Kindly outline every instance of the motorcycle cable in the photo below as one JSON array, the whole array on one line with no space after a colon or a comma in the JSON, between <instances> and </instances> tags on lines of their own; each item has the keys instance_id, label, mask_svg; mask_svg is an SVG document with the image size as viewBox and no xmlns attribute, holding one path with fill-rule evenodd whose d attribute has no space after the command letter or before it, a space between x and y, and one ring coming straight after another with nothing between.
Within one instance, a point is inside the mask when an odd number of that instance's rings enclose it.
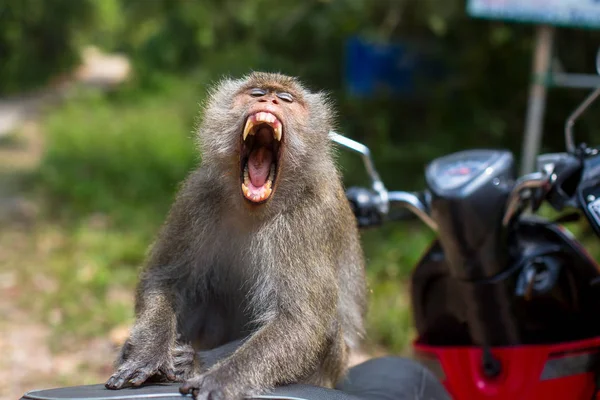
<instances>
[{"instance_id":1,"label":"motorcycle cable","mask_svg":"<svg viewBox=\"0 0 600 400\"><path fill-rule=\"evenodd\" d=\"M486 377L491 378L495 378L500 374L502 370L502 366L500 361L494 356L489 345L484 345L482 348L483 352L482 357L482 363L483 371Z\"/></svg>"}]
</instances>

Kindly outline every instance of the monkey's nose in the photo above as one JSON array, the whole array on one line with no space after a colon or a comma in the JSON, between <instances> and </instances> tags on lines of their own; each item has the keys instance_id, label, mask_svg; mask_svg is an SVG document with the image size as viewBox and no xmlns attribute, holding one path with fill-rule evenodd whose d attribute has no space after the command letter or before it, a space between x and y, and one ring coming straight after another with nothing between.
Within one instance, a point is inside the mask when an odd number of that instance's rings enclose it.
<instances>
[{"instance_id":1,"label":"monkey's nose","mask_svg":"<svg viewBox=\"0 0 600 400\"><path fill-rule=\"evenodd\" d=\"M276 105L280 104L279 103L277 97L273 96L269 96L268 98L261 98L260 97L259 102L270 102Z\"/></svg>"}]
</instances>

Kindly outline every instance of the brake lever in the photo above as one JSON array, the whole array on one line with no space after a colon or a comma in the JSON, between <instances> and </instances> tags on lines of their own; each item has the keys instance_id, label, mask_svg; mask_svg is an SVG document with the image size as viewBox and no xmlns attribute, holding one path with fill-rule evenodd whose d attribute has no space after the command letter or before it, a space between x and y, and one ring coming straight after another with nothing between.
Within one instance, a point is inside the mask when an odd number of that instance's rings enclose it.
<instances>
[{"instance_id":1,"label":"brake lever","mask_svg":"<svg viewBox=\"0 0 600 400\"><path fill-rule=\"evenodd\" d=\"M526 200L531 201L532 209L537 205L533 203L535 197L538 197L543 200L544 196L549 190L552 184L556 180L556 176L553 172L553 166L549 166L544 172L536 172L528 174L518 179L509 197L507 208L502 221L504 227L508 226L515 215L518 214L523 205L523 201ZM529 191L529 196L525 199L522 192L526 190ZM532 193L536 189L541 189L543 193ZM540 200L537 206L538 208L542 201Z\"/></svg>"},{"instance_id":2,"label":"brake lever","mask_svg":"<svg viewBox=\"0 0 600 400\"><path fill-rule=\"evenodd\" d=\"M390 203L395 203L406 208L416 215L433 230L437 232L438 228L437 223L431 218L427 205L416 194L408 192L397 191L388 193Z\"/></svg>"}]
</instances>

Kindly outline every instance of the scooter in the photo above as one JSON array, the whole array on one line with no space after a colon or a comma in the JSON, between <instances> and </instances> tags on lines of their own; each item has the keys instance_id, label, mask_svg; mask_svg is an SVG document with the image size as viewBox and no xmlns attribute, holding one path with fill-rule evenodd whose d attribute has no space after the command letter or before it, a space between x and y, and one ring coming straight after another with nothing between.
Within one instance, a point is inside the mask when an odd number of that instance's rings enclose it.
<instances>
[{"instance_id":1,"label":"scooter","mask_svg":"<svg viewBox=\"0 0 600 400\"><path fill-rule=\"evenodd\" d=\"M497 400L596 399L600 390L600 267L577 240L561 224L575 221L583 215L596 234L600 236L600 150L583 144L575 145L573 124L600 95L599 87L567 119L565 130L567 152L539 155L535 172L517 178L513 154L508 151L484 149L461 151L435 159L425 169L427 188L417 193L387 190L376 170L368 147L335 132L330 133L331 140L345 148L361 154L371 182L371 187L350 187L346 193L361 228L366 228L417 217L437 233L436 237L415 267L411 280L411 306L417 333L413 346L415 357L438 377L454 400ZM29 391L21 399L181 399L175 383L111 391L97 385ZM336 390L300 385L290 385L253 398L286 399L361 400L360 396ZM350 371L357 380L367 375L374 379L400 367L401 359L384 359ZM553 221L534 215L544 203L565 214ZM597 69L600 74L600 50L597 59Z\"/></svg>"},{"instance_id":2,"label":"scooter","mask_svg":"<svg viewBox=\"0 0 600 400\"><path fill-rule=\"evenodd\" d=\"M371 188L351 188L346 191L361 227L370 227L416 216L436 232L437 236L414 269L411 279L411 306L418 336L413 344L415 356L436 374L455 400L489 400L596 399L600 391L600 267L581 244L560 224L576 221L583 215L595 233L600 236L600 149L575 142L573 130L575 122L600 94L599 87L568 117L565 128L566 152L538 155L536 171L521 177L515 175L513 154L509 151L481 149L462 151L436 159L425 167L426 190L416 193L387 191L375 168L368 147L332 132L334 142L361 154L372 183ZM563 214L556 220L545 219L535 214L544 203ZM600 75L600 50L595 61Z\"/></svg>"}]
</instances>

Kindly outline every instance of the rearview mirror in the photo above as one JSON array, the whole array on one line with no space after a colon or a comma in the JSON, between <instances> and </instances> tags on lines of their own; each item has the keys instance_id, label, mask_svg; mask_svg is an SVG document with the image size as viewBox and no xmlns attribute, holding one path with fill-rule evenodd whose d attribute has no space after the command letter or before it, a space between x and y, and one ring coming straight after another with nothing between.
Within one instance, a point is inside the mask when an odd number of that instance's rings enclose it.
<instances>
[{"instance_id":1,"label":"rearview mirror","mask_svg":"<svg viewBox=\"0 0 600 400\"><path fill-rule=\"evenodd\" d=\"M565 126L565 132L566 148L569 153L574 154L576 150L576 144L574 138L573 127L576 121L600 95L600 87L598 87L573 111L566 121ZM600 49L599 47L596 57L596 70L599 75L600 73Z\"/></svg>"}]
</instances>

